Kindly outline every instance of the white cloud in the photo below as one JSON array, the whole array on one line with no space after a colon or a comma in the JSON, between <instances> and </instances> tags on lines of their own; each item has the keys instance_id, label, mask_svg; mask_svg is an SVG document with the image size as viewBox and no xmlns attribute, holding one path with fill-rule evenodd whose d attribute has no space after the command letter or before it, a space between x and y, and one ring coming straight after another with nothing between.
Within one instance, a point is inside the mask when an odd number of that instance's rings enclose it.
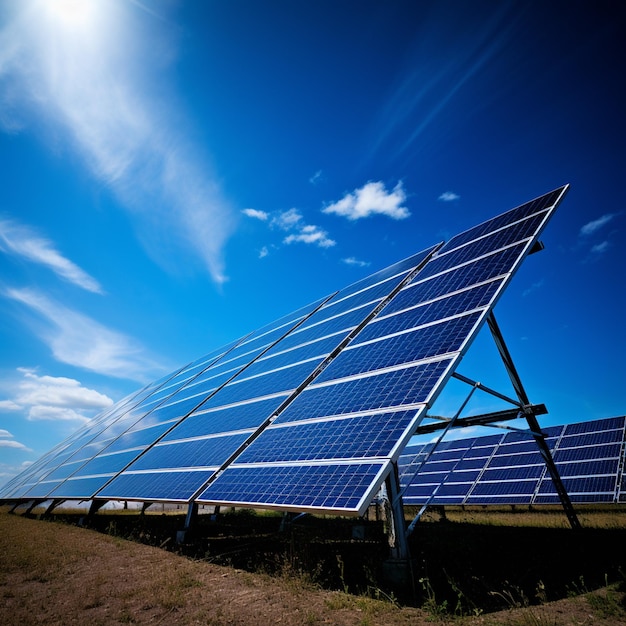
<instances>
[{"instance_id":1,"label":"white cloud","mask_svg":"<svg viewBox=\"0 0 626 626\"><path fill-rule=\"evenodd\" d=\"M293 234L289 235L283 240L287 245L295 242L299 242L307 244L313 244L323 248L335 246L336 242L328 237L328 233L316 226L310 225L302 227L298 234Z\"/></svg>"},{"instance_id":2,"label":"white cloud","mask_svg":"<svg viewBox=\"0 0 626 626\"><path fill-rule=\"evenodd\" d=\"M250 208L242 209L242 213L249 217L263 221L267 221L269 216L267 212Z\"/></svg>"},{"instance_id":3,"label":"white cloud","mask_svg":"<svg viewBox=\"0 0 626 626\"><path fill-rule=\"evenodd\" d=\"M593 246L592 245L591 252L594 254L601 254L605 252L609 249L610 245L609 241L604 241L600 243Z\"/></svg>"},{"instance_id":4,"label":"white cloud","mask_svg":"<svg viewBox=\"0 0 626 626\"><path fill-rule=\"evenodd\" d=\"M109 184L136 222L137 232L148 253L159 263L172 270L174 261L189 254L201 261L218 284L225 280L223 246L235 227L236 215L225 198L205 155L192 139L194 130L185 127L184 117L169 95L165 70L169 60L175 58L166 21L150 19L133 4L119 0L80 2L74 7L76 19L68 19L69 12L59 11L60 3L40 0L22 0L11 7L14 14L0 32L0 122L9 133L25 127L52 128L54 136L63 138L76 148L94 175ZM161 73L150 72L150 68L161 68Z\"/></svg>"},{"instance_id":5,"label":"white cloud","mask_svg":"<svg viewBox=\"0 0 626 626\"><path fill-rule=\"evenodd\" d=\"M356 259L355 257L350 257L342 259L343 262L348 265L362 267L366 267L370 265L370 263Z\"/></svg>"},{"instance_id":6,"label":"white cloud","mask_svg":"<svg viewBox=\"0 0 626 626\"><path fill-rule=\"evenodd\" d=\"M260 259L264 258L269 255L269 248L268 250L267 246L263 246L260 251L259 253L259 257Z\"/></svg>"},{"instance_id":7,"label":"white cloud","mask_svg":"<svg viewBox=\"0 0 626 626\"><path fill-rule=\"evenodd\" d=\"M13 440L0 439L0 448L9 448L18 449L26 451L32 451L28 447L21 443L17 441Z\"/></svg>"},{"instance_id":8,"label":"white cloud","mask_svg":"<svg viewBox=\"0 0 626 626\"><path fill-rule=\"evenodd\" d=\"M46 420L59 422L60 421L69 421L83 423L88 422L90 418L85 416L78 412L70 408L41 405L31 407L28 413L28 421L39 421Z\"/></svg>"},{"instance_id":9,"label":"white cloud","mask_svg":"<svg viewBox=\"0 0 626 626\"><path fill-rule=\"evenodd\" d=\"M96 293L103 293L102 288L96 280L71 261L64 257L56 250L51 242L39 236L27 227L5 219L0 219L0 251L19 255L33 262L46 266L60 277L86 290Z\"/></svg>"},{"instance_id":10,"label":"white cloud","mask_svg":"<svg viewBox=\"0 0 626 626\"><path fill-rule=\"evenodd\" d=\"M287 211L279 212L272 220L271 225L279 228L283 230L291 230L300 224L303 219L302 215L296 208L292 208Z\"/></svg>"},{"instance_id":11,"label":"white cloud","mask_svg":"<svg viewBox=\"0 0 626 626\"><path fill-rule=\"evenodd\" d=\"M17 411L22 409L22 407L16 403L10 400L0 400L0 411Z\"/></svg>"},{"instance_id":12,"label":"white cloud","mask_svg":"<svg viewBox=\"0 0 626 626\"><path fill-rule=\"evenodd\" d=\"M5 429L0 429L0 447L18 449L26 451L33 451L23 444L15 440L13 434Z\"/></svg>"},{"instance_id":13,"label":"white cloud","mask_svg":"<svg viewBox=\"0 0 626 626\"><path fill-rule=\"evenodd\" d=\"M93 389L85 387L77 380L65 377L56 377L45 375L38 375L35 370L27 368L17 368L20 378L12 383L12 398L3 402L11 403L23 411L29 421L70 421L80 423L85 423L97 413L113 405L113 400L107 396ZM0 437L9 432L0 430Z\"/></svg>"},{"instance_id":14,"label":"white cloud","mask_svg":"<svg viewBox=\"0 0 626 626\"><path fill-rule=\"evenodd\" d=\"M94 390L82 386L80 382L74 379L64 377L40 376L30 369L26 368L17 368L22 373L23 377L19 383L14 400L21 405L33 407L43 406L61 408L102 409L112 405L113 401L109 397ZM37 414L42 414L38 409Z\"/></svg>"},{"instance_id":15,"label":"white cloud","mask_svg":"<svg viewBox=\"0 0 626 626\"><path fill-rule=\"evenodd\" d=\"M39 315L45 323L38 331L41 339L49 346L58 361L80 367L106 375L145 382L166 370L134 340L121 333L109 329L89 317L51 300L34 290L28 289L6 289L4 295L26 306Z\"/></svg>"},{"instance_id":16,"label":"white cloud","mask_svg":"<svg viewBox=\"0 0 626 626\"><path fill-rule=\"evenodd\" d=\"M455 193L450 191L446 191L439 196L438 200L446 202L449 202L454 201L460 199L459 195Z\"/></svg>"},{"instance_id":17,"label":"white cloud","mask_svg":"<svg viewBox=\"0 0 626 626\"><path fill-rule=\"evenodd\" d=\"M372 215L384 215L396 220L408 218L410 214L407 208L402 205L407 198L401 181L388 193L383 182L369 182L359 189L355 189L353 193L348 193L339 201L329 205L323 209L323 213L333 213L351 220L355 220L368 217Z\"/></svg>"},{"instance_id":18,"label":"white cloud","mask_svg":"<svg viewBox=\"0 0 626 626\"><path fill-rule=\"evenodd\" d=\"M585 236L591 235L597 231L614 218L616 214L606 214L595 220L589 222L582 226L580 230L580 235Z\"/></svg>"}]
</instances>

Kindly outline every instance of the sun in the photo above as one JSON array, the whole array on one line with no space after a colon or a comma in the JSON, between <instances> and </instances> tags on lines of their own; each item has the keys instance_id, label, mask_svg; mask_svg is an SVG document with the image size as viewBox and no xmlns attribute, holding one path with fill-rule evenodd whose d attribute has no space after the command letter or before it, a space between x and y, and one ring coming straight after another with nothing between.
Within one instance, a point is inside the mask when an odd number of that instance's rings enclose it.
<instances>
[{"instance_id":1,"label":"sun","mask_svg":"<svg viewBox=\"0 0 626 626\"><path fill-rule=\"evenodd\" d=\"M81 30L93 26L95 19L99 2L96 0L47 0L44 5L48 12L50 17L63 26L69 29L77 29Z\"/></svg>"}]
</instances>

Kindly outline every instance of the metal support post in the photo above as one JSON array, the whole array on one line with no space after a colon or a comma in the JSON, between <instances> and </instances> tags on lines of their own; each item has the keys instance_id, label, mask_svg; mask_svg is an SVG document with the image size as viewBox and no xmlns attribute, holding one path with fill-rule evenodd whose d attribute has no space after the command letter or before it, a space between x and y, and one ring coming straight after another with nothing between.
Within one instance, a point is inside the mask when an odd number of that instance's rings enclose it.
<instances>
[{"instance_id":1,"label":"metal support post","mask_svg":"<svg viewBox=\"0 0 626 626\"><path fill-rule=\"evenodd\" d=\"M402 560L409 560L410 556L406 532L406 524L404 516L404 509L400 492L398 471L396 463L392 463L392 470L386 480L386 487L390 505L389 510L389 515L391 518L389 521L390 526L389 530L391 558Z\"/></svg>"},{"instance_id":2,"label":"metal support post","mask_svg":"<svg viewBox=\"0 0 626 626\"><path fill-rule=\"evenodd\" d=\"M191 528L194 522L198 512L198 504L194 502L189 503L186 517L184 527L182 530L177 531L176 536L176 543L181 545L185 541L187 534Z\"/></svg>"},{"instance_id":3,"label":"metal support post","mask_svg":"<svg viewBox=\"0 0 626 626\"><path fill-rule=\"evenodd\" d=\"M45 502L45 500L37 499L38 500L33 500L32 502L24 513L24 516L27 516L31 514L34 508L35 508L44 502Z\"/></svg>"},{"instance_id":4,"label":"metal support post","mask_svg":"<svg viewBox=\"0 0 626 626\"><path fill-rule=\"evenodd\" d=\"M549 473L572 529L579 529L581 526L568 494L564 486L557 468L536 417L530 408L531 404L527 395L495 318L492 311L487 318L488 325L497 348L516 393L522 405L523 412Z\"/></svg>"},{"instance_id":5,"label":"metal support post","mask_svg":"<svg viewBox=\"0 0 626 626\"><path fill-rule=\"evenodd\" d=\"M53 510L58 506L66 501L65 499L54 499L47 508L44 513L44 517L51 515Z\"/></svg>"},{"instance_id":6,"label":"metal support post","mask_svg":"<svg viewBox=\"0 0 626 626\"><path fill-rule=\"evenodd\" d=\"M88 514L88 517L91 517L96 514L98 510L104 506L107 502L107 500L94 499L91 503Z\"/></svg>"}]
</instances>

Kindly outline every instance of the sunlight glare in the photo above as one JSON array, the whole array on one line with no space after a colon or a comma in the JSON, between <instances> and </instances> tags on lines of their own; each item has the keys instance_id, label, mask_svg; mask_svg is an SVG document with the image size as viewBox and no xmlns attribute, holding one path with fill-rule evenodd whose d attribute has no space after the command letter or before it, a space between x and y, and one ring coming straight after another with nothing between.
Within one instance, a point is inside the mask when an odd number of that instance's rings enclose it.
<instances>
[{"instance_id":1,"label":"sunlight glare","mask_svg":"<svg viewBox=\"0 0 626 626\"><path fill-rule=\"evenodd\" d=\"M97 4L96 0L48 0L45 5L47 8L51 17L66 28L79 29L89 28L95 24L95 16L97 12Z\"/></svg>"}]
</instances>

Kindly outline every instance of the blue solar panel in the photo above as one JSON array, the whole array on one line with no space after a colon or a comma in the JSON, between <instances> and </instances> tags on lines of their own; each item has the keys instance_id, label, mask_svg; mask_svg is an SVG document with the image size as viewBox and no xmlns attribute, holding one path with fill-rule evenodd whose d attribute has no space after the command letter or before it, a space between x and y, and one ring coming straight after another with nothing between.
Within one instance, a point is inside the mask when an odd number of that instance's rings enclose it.
<instances>
[{"instance_id":1,"label":"blue solar panel","mask_svg":"<svg viewBox=\"0 0 626 626\"><path fill-rule=\"evenodd\" d=\"M212 475L214 471L195 471L157 472L151 471L143 473L133 474L126 473L119 476L116 481L107 486L99 492L98 497L113 499L156 501L176 501L185 502L189 500L198 488Z\"/></svg>"},{"instance_id":2,"label":"blue solar panel","mask_svg":"<svg viewBox=\"0 0 626 626\"><path fill-rule=\"evenodd\" d=\"M249 463L335 459L348 459L374 456L385 456L389 454L415 415L415 410L341 418L322 422L314 422L295 426L269 427L258 444L250 447L238 457L237 463Z\"/></svg>"},{"instance_id":3,"label":"blue solar panel","mask_svg":"<svg viewBox=\"0 0 626 626\"><path fill-rule=\"evenodd\" d=\"M320 382L395 366L454 352L460 349L470 332L476 326L481 313L472 313L417 329L411 332L388 336L370 343L360 343L360 337L334 361L328 367L320 377ZM385 332L385 321L378 330Z\"/></svg>"},{"instance_id":4,"label":"blue solar panel","mask_svg":"<svg viewBox=\"0 0 626 626\"><path fill-rule=\"evenodd\" d=\"M82 476L86 476L104 474L112 474L120 471L137 456L137 452L134 450L111 454L99 455L82 466L74 474L75 477Z\"/></svg>"},{"instance_id":5,"label":"blue solar panel","mask_svg":"<svg viewBox=\"0 0 626 626\"><path fill-rule=\"evenodd\" d=\"M423 278L425 271L419 274L416 281L399 294L385 309L385 314L410 307L419 302L425 302L492 279L507 273L513 264L523 252L527 245L522 243L505 249L487 257L483 257L471 263L447 271L440 275Z\"/></svg>"},{"instance_id":6,"label":"blue solar panel","mask_svg":"<svg viewBox=\"0 0 626 626\"><path fill-rule=\"evenodd\" d=\"M560 502L536 443L530 434L509 433L504 436L496 436L468 439L466 444L451 442L452 448L444 449L443 445L435 450L429 463L420 468L419 474L413 475L424 450L433 446L412 446L401 458L401 485L406 490L404 500L409 504L423 504L429 498L424 486L429 484L433 504L449 504L453 501L444 497L445 485L474 481L467 497L459 504L547 504ZM609 502L615 501L620 488L623 459L625 418L621 417L546 428L548 446L552 451L558 470L573 501L578 503ZM441 458L452 464L457 460L452 471L428 473L429 468L442 468L442 464L435 462ZM412 488L416 485L421 486L418 493Z\"/></svg>"},{"instance_id":7,"label":"blue solar panel","mask_svg":"<svg viewBox=\"0 0 626 626\"><path fill-rule=\"evenodd\" d=\"M187 439L187 438L253 428L261 423L277 409L287 396L285 394L280 396L257 400L246 403L222 407L216 410L207 412L203 410L193 414L164 437L162 441Z\"/></svg>"},{"instance_id":8,"label":"blue solar panel","mask_svg":"<svg viewBox=\"0 0 626 626\"><path fill-rule=\"evenodd\" d=\"M305 510L312 509L362 513L425 413L427 404L435 399L510 278L544 226L565 187L456 236L446 246L427 249L285 317L145 388L102 416L15 483L11 493L52 494L56 497L87 497L185 501L203 491L200 501ZM477 439L465 448L455 443L435 453L428 464L430 480L446 480L437 497L458 500L482 470L477 461L486 462L502 438L479 443ZM599 443L611 436L591 434Z\"/></svg>"},{"instance_id":9,"label":"blue solar panel","mask_svg":"<svg viewBox=\"0 0 626 626\"><path fill-rule=\"evenodd\" d=\"M626 418L622 415L621 417L609 418L601 420L596 420L588 422L582 422L574 424L565 425L565 435L574 435L589 432L594 432L610 430L624 430L625 426Z\"/></svg>"},{"instance_id":10,"label":"blue solar panel","mask_svg":"<svg viewBox=\"0 0 626 626\"><path fill-rule=\"evenodd\" d=\"M480 224L454 237L441 248L442 253L460 246L469 241L473 240L523 219L529 216L552 207L561 200L567 189L566 187L562 187L518 207Z\"/></svg>"},{"instance_id":11,"label":"blue solar panel","mask_svg":"<svg viewBox=\"0 0 626 626\"><path fill-rule=\"evenodd\" d=\"M501 281L493 281L442 299L409 310L405 313L386 315L386 310L372 323L359 333L357 342L364 342L384 335L403 331L449 317L464 313L489 304L501 284Z\"/></svg>"},{"instance_id":12,"label":"blue solar panel","mask_svg":"<svg viewBox=\"0 0 626 626\"><path fill-rule=\"evenodd\" d=\"M216 482L211 485L199 496L198 501L208 500L218 503L251 506L322 510L349 511L357 510L362 504L364 498L384 469L384 463L364 463L360 464L289 465L273 466L228 467Z\"/></svg>"},{"instance_id":13,"label":"blue solar panel","mask_svg":"<svg viewBox=\"0 0 626 626\"><path fill-rule=\"evenodd\" d=\"M433 384L441 378L450 364L449 358L439 361L426 363L419 366L382 372L360 378L339 380L330 385L311 385L300 394L288 408L277 418L276 423L281 423L327 416L341 415L385 408L392 406L412 405L426 401L432 389Z\"/></svg>"},{"instance_id":14,"label":"blue solar panel","mask_svg":"<svg viewBox=\"0 0 626 626\"><path fill-rule=\"evenodd\" d=\"M197 439L173 443L159 443L149 450L132 465L133 470L185 468L204 467L219 467L248 437L249 433L240 433L228 436L216 436L203 439Z\"/></svg>"},{"instance_id":15,"label":"blue solar panel","mask_svg":"<svg viewBox=\"0 0 626 626\"><path fill-rule=\"evenodd\" d=\"M547 217L545 212L507 228L493 233L452 250L442 250L427 266L425 276L433 275L463 264L495 251L500 250L534 235Z\"/></svg>"},{"instance_id":16,"label":"blue solar panel","mask_svg":"<svg viewBox=\"0 0 626 626\"><path fill-rule=\"evenodd\" d=\"M608 458L620 459L622 448L622 442L617 443L579 448L563 449L559 448L554 455L554 458L557 463L564 463L568 462Z\"/></svg>"}]
</instances>

